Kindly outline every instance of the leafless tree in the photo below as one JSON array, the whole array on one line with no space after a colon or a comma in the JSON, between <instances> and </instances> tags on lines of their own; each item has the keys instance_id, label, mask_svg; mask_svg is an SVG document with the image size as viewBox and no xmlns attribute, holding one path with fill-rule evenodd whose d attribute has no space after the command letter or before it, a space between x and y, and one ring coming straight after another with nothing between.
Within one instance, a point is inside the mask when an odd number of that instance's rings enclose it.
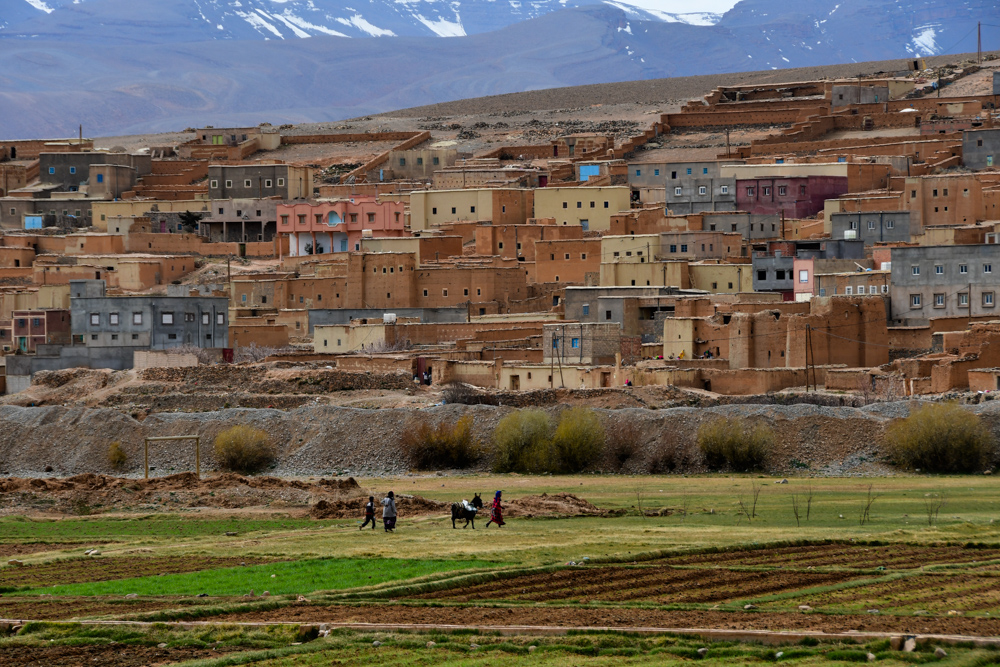
<instances>
[{"instance_id":1,"label":"leafless tree","mask_svg":"<svg viewBox=\"0 0 1000 667\"><path fill-rule=\"evenodd\" d=\"M646 516L644 509L644 505L646 497L646 491L641 483L637 482L633 488L634 493L636 497L636 506L639 513L644 519Z\"/></svg>"},{"instance_id":2,"label":"leafless tree","mask_svg":"<svg viewBox=\"0 0 1000 667\"><path fill-rule=\"evenodd\" d=\"M259 346L255 343L251 343L250 345L237 347L234 352L234 363L255 362L260 362L271 356L276 354L293 352L296 350L289 346L283 347Z\"/></svg>"},{"instance_id":3,"label":"leafless tree","mask_svg":"<svg viewBox=\"0 0 1000 667\"><path fill-rule=\"evenodd\" d=\"M793 514L795 518L797 527L800 526L800 514L799 499L798 495L794 494L791 497L791 501Z\"/></svg>"},{"instance_id":4,"label":"leafless tree","mask_svg":"<svg viewBox=\"0 0 1000 667\"><path fill-rule=\"evenodd\" d=\"M737 503L738 505L738 515L741 521L742 517L747 518L748 523L752 523L753 519L757 518L756 509L760 493L763 487L761 483L751 482L751 490L749 499L741 493L738 497Z\"/></svg>"},{"instance_id":5,"label":"leafless tree","mask_svg":"<svg viewBox=\"0 0 1000 667\"><path fill-rule=\"evenodd\" d=\"M813 499L813 488L809 485L806 490L806 520L809 521L810 517L811 510L811 506Z\"/></svg>"},{"instance_id":6,"label":"leafless tree","mask_svg":"<svg viewBox=\"0 0 1000 667\"><path fill-rule=\"evenodd\" d=\"M870 510L880 494L875 493L872 485L870 484L867 489L867 493L859 513L859 524L863 526L871 522Z\"/></svg>"},{"instance_id":7,"label":"leafless tree","mask_svg":"<svg viewBox=\"0 0 1000 667\"><path fill-rule=\"evenodd\" d=\"M924 496L924 505L929 527L932 526L937 522L939 511L946 503L946 498L944 493L928 494Z\"/></svg>"}]
</instances>

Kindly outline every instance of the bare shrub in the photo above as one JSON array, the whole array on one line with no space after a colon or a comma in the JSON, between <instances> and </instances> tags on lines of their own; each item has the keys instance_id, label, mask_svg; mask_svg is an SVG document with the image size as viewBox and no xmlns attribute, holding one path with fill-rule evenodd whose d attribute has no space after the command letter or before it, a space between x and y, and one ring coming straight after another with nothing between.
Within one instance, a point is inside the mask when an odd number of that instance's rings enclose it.
<instances>
[{"instance_id":1,"label":"bare shrub","mask_svg":"<svg viewBox=\"0 0 1000 667\"><path fill-rule=\"evenodd\" d=\"M108 461L113 470L120 471L124 469L128 458L124 449L119 441L113 441L109 447L108 452Z\"/></svg>"},{"instance_id":2,"label":"bare shrub","mask_svg":"<svg viewBox=\"0 0 1000 667\"><path fill-rule=\"evenodd\" d=\"M770 452L774 444L774 433L770 428L761 423L752 424L741 418L720 418L702 425L698 430L697 439L698 446L704 455L708 466L715 469L727 468L734 471L743 472L762 469L766 464Z\"/></svg>"},{"instance_id":3,"label":"bare shrub","mask_svg":"<svg viewBox=\"0 0 1000 667\"><path fill-rule=\"evenodd\" d=\"M935 403L918 407L907 417L891 424L886 432L886 442L888 453L900 466L934 473L967 473L980 471L992 464L996 452L994 440L990 432L977 415L953 403Z\"/></svg>"},{"instance_id":4,"label":"bare shrub","mask_svg":"<svg viewBox=\"0 0 1000 667\"><path fill-rule=\"evenodd\" d=\"M460 382L450 382L444 386L442 393L443 401L448 404L481 405L479 404L492 405L497 405L498 401L496 397L484 392L469 384Z\"/></svg>"},{"instance_id":5,"label":"bare shrub","mask_svg":"<svg viewBox=\"0 0 1000 667\"><path fill-rule=\"evenodd\" d=\"M294 352L295 348L288 346L283 347L259 346L253 341L250 345L237 347L234 351L234 363L254 363L263 361L267 358L274 355Z\"/></svg>"},{"instance_id":6,"label":"bare shrub","mask_svg":"<svg viewBox=\"0 0 1000 667\"><path fill-rule=\"evenodd\" d=\"M213 352L205 348L198 347L192 344L185 344L171 349L169 351L184 354L194 354L198 359L198 363L208 365L216 361L217 357Z\"/></svg>"},{"instance_id":7,"label":"bare shrub","mask_svg":"<svg viewBox=\"0 0 1000 667\"><path fill-rule=\"evenodd\" d=\"M859 525L863 526L871 522L871 509L880 494L874 492L874 487L870 484L867 488L867 493L865 498L862 503L859 513Z\"/></svg>"},{"instance_id":8,"label":"bare shrub","mask_svg":"<svg viewBox=\"0 0 1000 667\"><path fill-rule=\"evenodd\" d=\"M453 424L441 422L434 426L423 420L413 420L407 426L402 436L400 445L410 464L417 469L463 468L471 467L482 458L483 450L480 442L473 434L473 419L471 415L466 415Z\"/></svg>"},{"instance_id":9,"label":"bare shrub","mask_svg":"<svg viewBox=\"0 0 1000 667\"><path fill-rule=\"evenodd\" d=\"M277 451L266 432L247 425L238 425L221 432L214 441L214 450L217 463L224 469L243 474L252 474L260 471L273 463L277 457Z\"/></svg>"},{"instance_id":10,"label":"bare shrub","mask_svg":"<svg viewBox=\"0 0 1000 667\"><path fill-rule=\"evenodd\" d=\"M642 430L636 422L631 420L622 420L605 429L605 451L607 463L612 469L620 471L630 459L634 457L639 450L639 445L643 437Z\"/></svg>"}]
</instances>

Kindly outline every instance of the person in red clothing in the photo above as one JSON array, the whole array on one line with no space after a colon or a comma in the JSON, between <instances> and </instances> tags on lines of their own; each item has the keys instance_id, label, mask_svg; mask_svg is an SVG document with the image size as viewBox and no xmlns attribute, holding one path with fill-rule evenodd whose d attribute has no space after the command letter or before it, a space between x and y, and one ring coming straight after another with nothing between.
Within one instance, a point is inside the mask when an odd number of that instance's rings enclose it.
<instances>
[{"instance_id":1,"label":"person in red clothing","mask_svg":"<svg viewBox=\"0 0 1000 667\"><path fill-rule=\"evenodd\" d=\"M493 501L491 511L491 517L485 526L487 527L492 523L496 523L499 528L506 524L502 516L501 496L502 492L498 490Z\"/></svg>"}]
</instances>

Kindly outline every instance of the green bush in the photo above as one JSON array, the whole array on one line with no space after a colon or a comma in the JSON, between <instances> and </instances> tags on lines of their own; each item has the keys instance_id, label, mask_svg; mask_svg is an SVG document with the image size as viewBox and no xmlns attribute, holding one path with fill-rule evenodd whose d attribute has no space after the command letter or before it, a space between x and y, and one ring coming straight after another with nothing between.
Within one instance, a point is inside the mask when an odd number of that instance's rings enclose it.
<instances>
[{"instance_id":1,"label":"green bush","mask_svg":"<svg viewBox=\"0 0 1000 667\"><path fill-rule=\"evenodd\" d=\"M886 431L886 443L888 452L898 465L935 473L959 473L978 472L992 465L995 454L994 440L990 432L977 415L953 403L937 403L920 406L913 410L909 417L893 422Z\"/></svg>"},{"instance_id":2,"label":"green bush","mask_svg":"<svg viewBox=\"0 0 1000 667\"><path fill-rule=\"evenodd\" d=\"M557 425L553 428L553 422L545 412L538 410L522 410L509 414L500 421L494 433L495 458L493 464L495 472L550 473L567 473L578 472L597 461L601 454L604 444L604 430L599 418L592 410L585 408L572 408L563 412Z\"/></svg>"},{"instance_id":3,"label":"green bush","mask_svg":"<svg viewBox=\"0 0 1000 667\"><path fill-rule=\"evenodd\" d=\"M492 466L496 472L548 472L551 455L550 446L551 421L545 412L538 410L521 410L512 413L501 419L494 432L495 459Z\"/></svg>"},{"instance_id":4,"label":"green bush","mask_svg":"<svg viewBox=\"0 0 1000 667\"><path fill-rule=\"evenodd\" d=\"M108 461L112 468L117 471L123 470L127 462L127 455L119 441L115 441L109 446L108 455Z\"/></svg>"},{"instance_id":5,"label":"green bush","mask_svg":"<svg viewBox=\"0 0 1000 667\"><path fill-rule=\"evenodd\" d=\"M561 415L552 440L552 450L557 462L557 469L552 472L572 473L580 472L599 459L605 443L605 430L598 415L591 409L583 407L577 407L564 410Z\"/></svg>"},{"instance_id":6,"label":"green bush","mask_svg":"<svg viewBox=\"0 0 1000 667\"><path fill-rule=\"evenodd\" d=\"M404 432L400 443L404 453L412 466L419 469L456 468L467 468L479 461L482 457L482 445L472 432L473 420L472 415L465 415L453 425L442 422L434 426L425 421L411 422Z\"/></svg>"},{"instance_id":7,"label":"green bush","mask_svg":"<svg viewBox=\"0 0 1000 667\"><path fill-rule=\"evenodd\" d=\"M223 469L244 474L252 474L261 470L272 464L277 457L277 451L266 432L247 425L238 425L221 432L214 441L214 450L217 463Z\"/></svg>"},{"instance_id":8,"label":"green bush","mask_svg":"<svg viewBox=\"0 0 1000 667\"><path fill-rule=\"evenodd\" d=\"M766 425L759 423L753 424L738 418L720 418L702 425L698 431L697 437L698 447L702 452L709 467L715 469L727 468L733 471L742 472L763 469L774 443L774 432Z\"/></svg>"}]
</instances>

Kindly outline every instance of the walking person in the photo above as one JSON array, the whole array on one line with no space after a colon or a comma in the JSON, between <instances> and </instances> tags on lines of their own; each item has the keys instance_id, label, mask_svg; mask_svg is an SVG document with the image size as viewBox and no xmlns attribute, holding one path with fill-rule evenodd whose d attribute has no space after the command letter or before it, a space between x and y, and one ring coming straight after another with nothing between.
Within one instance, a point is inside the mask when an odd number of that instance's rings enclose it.
<instances>
[{"instance_id":1,"label":"walking person","mask_svg":"<svg viewBox=\"0 0 1000 667\"><path fill-rule=\"evenodd\" d=\"M397 511L393 492L389 491L386 497L382 499L383 511L383 523L385 532L394 532L397 516Z\"/></svg>"},{"instance_id":2,"label":"walking person","mask_svg":"<svg viewBox=\"0 0 1000 667\"><path fill-rule=\"evenodd\" d=\"M359 528L359 530L363 530L368 524L370 521L373 531L376 528L374 496L370 496L364 509L365 513L365 521Z\"/></svg>"},{"instance_id":3,"label":"walking person","mask_svg":"<svg viewBox=\"0 0 1000 667\"><path fill-rule=\"evenodd\" d=\"M487 527L492 523L496 523L499 528L506 524L504 520L503 521L501 499L502 491L497 490L491 508L491 517L485 526Z\"/></svg>"}]
</instances>

